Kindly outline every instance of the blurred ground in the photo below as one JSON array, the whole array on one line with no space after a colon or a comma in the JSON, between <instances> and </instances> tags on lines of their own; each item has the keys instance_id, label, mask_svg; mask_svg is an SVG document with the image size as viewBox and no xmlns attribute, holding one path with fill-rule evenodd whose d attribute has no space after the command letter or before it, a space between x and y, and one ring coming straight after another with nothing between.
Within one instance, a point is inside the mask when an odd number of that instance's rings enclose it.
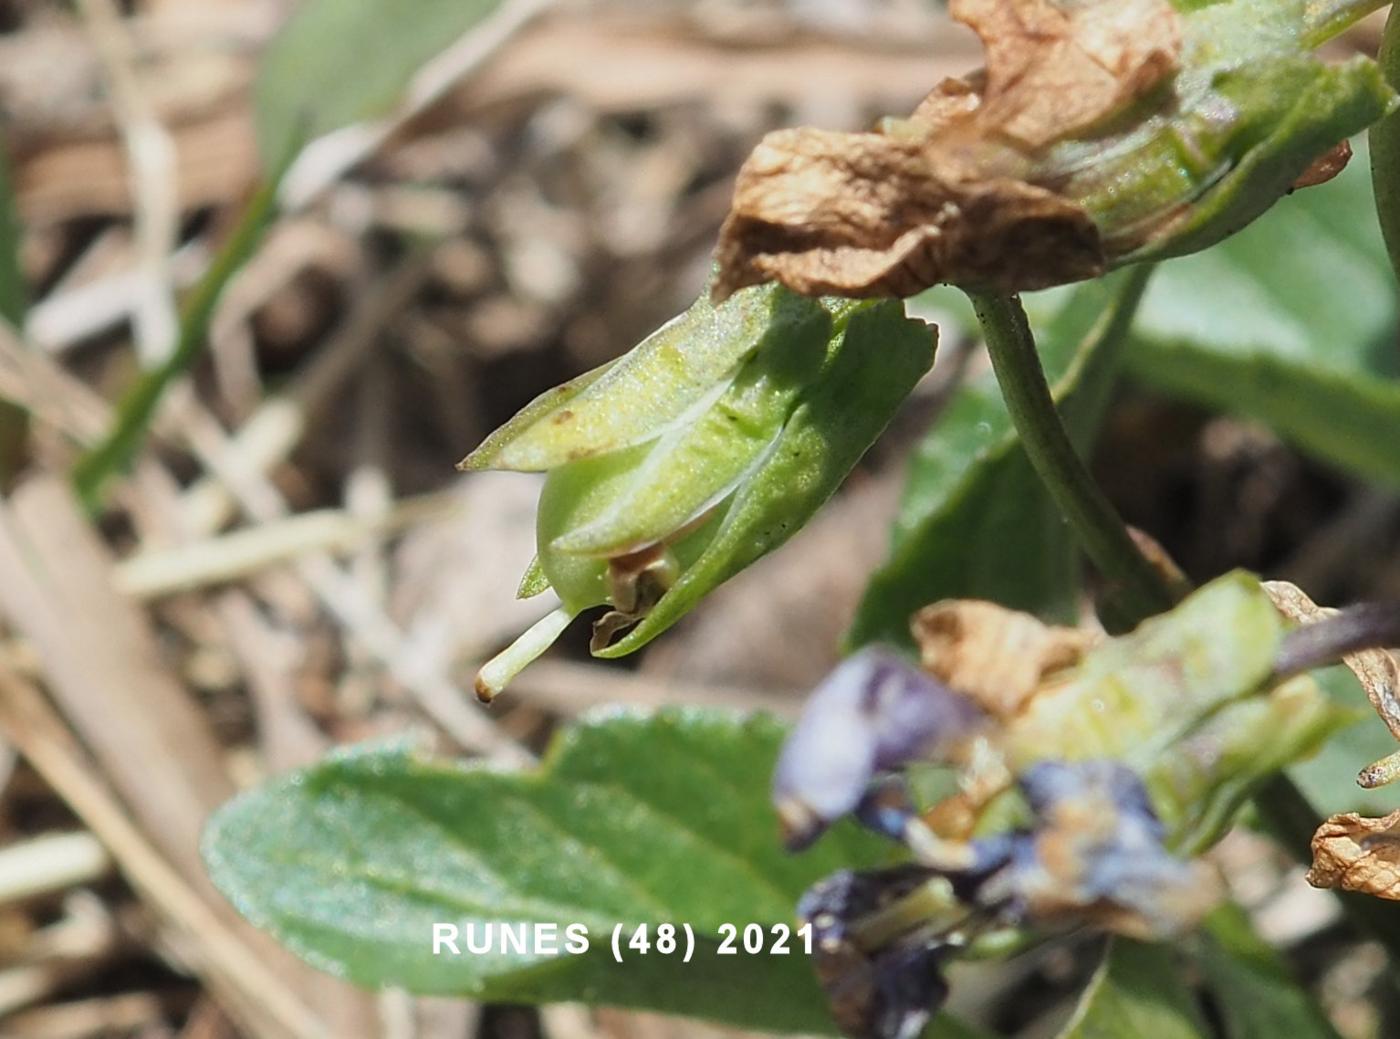
<instances>
[{"instance_id":1,"label":"blurred ground","mask_svg":"<svg viewBox=\"0 0 1400 1039\"><path fill-rule=\"evenodd\" d=\"M539 750L556 723L599 701L753 703L786 713L829 664L867 572L881 557L906 449L936 412L959 351L947 349L930 381L838 499L794 542L717 593L691 619L624 670L589 661L583 632L525 675L489 716L466 693L474 667L542 610L512 596L531 551L535 484L529 476L455 474L453 463L534 394L621 351L695 297L737 165L764 130L797 123L853 128L910 108L939 76L978 63L976 43L923 0L835 0L559 3L349 169L313 170L300 206L284 214L218 309L208 357L162 411L157 438L94 533L59 475L106 421L161 313L158 293L196 280L258 175L248 96L257 59L293 5L279 0L147 0L69 5L13 0L0 4L0 109L24 230L23 266L32 304L20 338L0 330L0 392L33 408L27 470L0 506L0 1026L0 1037L322 1035L659 1039L718 1030L651 1016L560 1007L534 1011L360 995L295 964L233 918L200 877L195 841L204 816L239 785L313 759L335 744L416 729L449 750L518 761ZM1317 468L1256 428L1129 391L1112 414L1098 468L1129 520L1156 534L1196 578L1241 564L1306 584L1321 602L1400 594L1400 502ZM1225 847L1268 936L1300 949L1347 1036L1375 1035L1378 954L1342 944L1326 897L1280 883L1281 863L1244 837ZM1045 1035L1086 960L1061 948L998 970L978 968L957 988L960 1011L1029 1037ZM130 178L134 111L158 122L174 150ZM176 247L152 253L152 223L166 219ZM127 77L139 105L112 105L114 78Z\"/></svg>"}]
</instances>

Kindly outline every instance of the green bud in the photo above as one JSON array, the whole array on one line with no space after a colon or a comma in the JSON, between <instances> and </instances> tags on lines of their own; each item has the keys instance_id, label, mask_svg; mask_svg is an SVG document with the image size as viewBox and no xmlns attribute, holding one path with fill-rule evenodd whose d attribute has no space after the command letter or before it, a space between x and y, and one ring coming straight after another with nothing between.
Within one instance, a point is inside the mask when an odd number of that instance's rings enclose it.
<instances>
[{"instance_id":1,"label":"green bud","mask_svg":"<svg viewBox=\"0 0 1400 1039\"><path fill-rule=\"evenodd\" d=\"M935 335L931 327L905 317L900 302L858 306L833 343L832 355L821 376L803 396L760 466L738 486L725 516L703 554L683 572L673 588L626 637L596 655L615 658L634 651L676 622L713 588L782 544L802 527L839 486L932 363Z\"/></svg>"},{"instance_id":2,"label":"green bud","mask_svg":"<svg viewBox=\"0 0 1400 1039\"><path fill-rule=\"evenodd\" d=\"M1178 2L1185 15L1185 53L1174 93L1185 102L1179 110L1146 122L1143 147L1134 155L1101 164L1070 180L1081 203L1100 226L1113 266L1186 254L1204 249L1241 229L1288 193L1316 158L1395 108L1396 98L1374 61L1361 55L1333 64L1310 53L1325 35L1344 27L1344 15L1372 5L1306 2L1302 0L1235 0L1210 6ZM1083 147L1071 145L1047 159L1047 171L1084 161Z\"/></svg>"},{"instance_id":3,"label":"green bud","mask_svg":"<svg viewBox=\"0 0 1400 1039\"><path fill-rule=\"evenodd\" d=\"M593 651L607 658L633 652L675 622L710 590L793 535L838 487L933 361L931 328L904 316L902 305L808 300L775 285L752 288L716 307L706 292L692 308L611 365L566 384L537 399L469 456L463 467L548 470L537 519L537 557L521 584L520 595L532 595L552 587L562 606L481 670L476 688L486 700L557 637L574 616L596 606L610 609L595 625Z\"/></svg>"},{"instance_id":4,"label":"green bud","mask_svg":"<svg viewBox=\"0 0 1400 1039\"><path fill-rule=\"evenodd\" d=\"M762 347L746 359L728 384L717 382L717 396L702 402L703 408L653 442L627 473L623 485L608 488L602 509L587 522L573 521L547 544L557 552L606 558L639 549L668 537L730 495L745 476L751 473L774 443L804 390L817 378L826 360L832 331L831 315L819 304L781 292L772 293L782 305Z\"/></svg>"}]
</instances>

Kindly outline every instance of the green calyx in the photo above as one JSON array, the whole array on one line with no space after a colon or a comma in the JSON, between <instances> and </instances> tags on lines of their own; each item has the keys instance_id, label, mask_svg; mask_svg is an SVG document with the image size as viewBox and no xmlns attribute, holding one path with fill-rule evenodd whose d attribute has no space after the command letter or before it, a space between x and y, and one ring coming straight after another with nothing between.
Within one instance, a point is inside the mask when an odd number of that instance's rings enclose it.
<instances>
[{"instance_id":1,"label":"green calyx","mask_svg":"<svg viewBox=\"0 0 1400 1039\"><path fill-rule=\"evenodd\" d=\"M569 462L601 456L653 440L697 409L703 411L746 359L811 331L814 323L825 319L817 304L766 286L741 293L729 305L712 306L705 293L692 307L650 335L626 355L542 394L491 435L459 465L469 470L550 471Z\"/></svg>"},{"instance_id":2,"label":"green calyx","mask_svg":"<svg viewBox=\"0 0 1400 1039\"><path fill-rule=\"evenodd\" d=\"M1372 60L1359 56L1331 65L1311 53L1312 48L1380 4L1265 0L1220 0L1214 3L1179 0L1183 31L1181 70L1155 111L1129 127L1091 138L1060 142L1037 163L1037 182L1058 181L1057 190L1082 205L1100 231L1111 266L1187 254L1205 249L1247 225L1289 191L1311 163L1335 145L1386 115L1400 103Z\"/></svg>"},{"instance_id":3,"label":"green calyx","mask_svg":"<svg viewBox=\"0 0 1400 1039\"><path fill-rule=\"evenodd\" d=\"M485 668L477 690L488 699L584 609L610 607L595 625L594 654L611 658L632 652L669 627L710 590L780 544L800 528L841 483L933 361L934 335L928 326L904 316L902 304L809 300L771 284L747 290L716 307L705 292L692 308L614 363L544 394L488 439L463 463L464 467L548 471L537 516L537 557L521 584L522 597L553 589L561 608Z\"/></svg>"}]
</instances>

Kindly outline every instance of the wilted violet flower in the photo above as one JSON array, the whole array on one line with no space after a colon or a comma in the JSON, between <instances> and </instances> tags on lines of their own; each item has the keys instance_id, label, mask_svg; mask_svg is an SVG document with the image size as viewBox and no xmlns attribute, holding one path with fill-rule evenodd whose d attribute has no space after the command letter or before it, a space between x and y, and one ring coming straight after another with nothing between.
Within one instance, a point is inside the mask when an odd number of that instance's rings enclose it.
<instances>
[{"instance_id":1,"label":"wilted violet flower","mask_svg":"<svg viewBox=\"0 0 1400 1039\"><path fill-rule=\"evenodd\" d=\"M876 775L920 758L933 758L967 735L985 719L980 709L892 651L877 646L857 653L837 667L814 691L778 762L773 783L773 798L788 846L795 849L808 845L828 824L855 811L866 796Z\"/></svg>"},{"instance_id":2,"label":"wilted violet flower","mask_svg":"<svg viewBox=\"0 0 1400 1039\"><path fill-rule=\"evenodd\" d=\"M1073 0L951 0L948 12L982 37L987 65L974 75L940 81L908 118L886 120L877 132L843 133L811 128L776 130L760 143L740 172L730 215L720 236L718 295L773 278L806 295L908 296L941 281L1009 293L1081 280L1124 264L1194 252L1235 233L1294 187L1325 180L1346 162L1345 140L1394 108L1397 99L1374 61L1359 54L1338 63L1314 56L1311 49L1381 3L1376 0Z\"/></svg>"},{"instance_id":3,"label":"wilted violet flower","mask_svg":"<svg viewBox=\"0 0 1400 1039\"><path fill-rule=\"evenodd\" d=\"M1189 929L1220 899L1220 884L1206 867L1172 856L1163 844L1166 834L1136 773L1116 761L1093 760L1078 762L1041 762L1019 777L1019 788L1032 815L1031 825L967 842L964 866L930 865L913 849L920 864L881 870L840 872L814 886L799 903L798 914L814 928L814 968L830 1000L833 1016L844 1033L857 1039L913 1039L948 992L940 967L982 932L1010 927L1046 927L1088 923L1135 937L1164 938Z\"/></svg>"},{"instance_id":4,"label":"wilted violet flower","mask_svg":"<svg viewBox=\"0 0 1400 1039\"><path fill-rule=\"evenodd\" d=\"M1256 578L1239 572L1211 581L1172 610L1117 638L1045 627L1033 618L988 604L946 603L939 610L959 623L915 624L923 655L918 666L887 648L870 648L845 661L815 691L779 755L772 786L775 806L790 845L800 848L844 816L904 844L913 862L897 869L839 873L810 890L798 909L822 941L814 951L816 967L842 1029L859 1039L907 1039L920 1029L945 991L939 968L960 951L1085 925L1139 938L1162 939L1190 930L1222 895L1219 878L1193 856L1218 838L1253 785L1313 749L1346 718L1307 677L1280 677L1276 668L1289 626ZM918 763L942 764L956 775L957 792L930 806L917 804L904 777ZM1017 656L1038 647L1029 664Z\"/></svg>"}]
</instances>

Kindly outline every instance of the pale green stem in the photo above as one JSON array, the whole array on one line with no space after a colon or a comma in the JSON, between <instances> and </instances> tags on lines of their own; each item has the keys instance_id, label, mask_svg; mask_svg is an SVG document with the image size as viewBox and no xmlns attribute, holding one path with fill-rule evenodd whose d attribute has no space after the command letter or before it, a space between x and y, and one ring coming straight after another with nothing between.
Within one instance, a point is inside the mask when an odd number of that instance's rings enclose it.
<instances>
[{"instance_id":1,"label":"pale green stem","mask_svg":"<svg viewBox=\"0 0 1400 1039\"><path fill-rule=\"evenodd\" d=\"M481 702L489 704L513 678L548 649L562 634L577 614L561 606L548 614L529 628L503 651L483 665L475 679L475 691Z\"/></svg>"}]
</instances>

